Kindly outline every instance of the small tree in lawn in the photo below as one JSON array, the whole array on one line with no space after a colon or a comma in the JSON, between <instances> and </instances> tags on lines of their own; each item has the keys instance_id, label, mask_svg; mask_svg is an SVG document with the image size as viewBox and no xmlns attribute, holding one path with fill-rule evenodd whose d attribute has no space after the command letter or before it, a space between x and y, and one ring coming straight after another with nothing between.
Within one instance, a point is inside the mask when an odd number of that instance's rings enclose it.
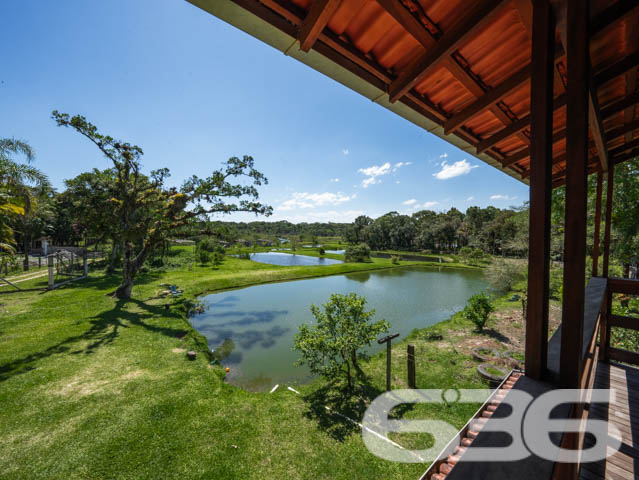
<instances>
[{"instance_id":1,"label":"small tree in lawn","mask_svg":"<svg viewBox=\"0 0 639 480\"><path fill-rule=\"evenodd\" d=\"M494 311L494 307L490 299L484 292L474 295L470 298L467 305L462 312L465 318L473 322L476 326L478 332L482 332L485 325L490 315Z\"/></svg>"},{"instance_id":2,"label":"small tree in lawn","mask_svg":"<svg viewBox=\"0 0 639 480\"><path fill-rule=\"evenodd\" d=\"M272 214L272 208L257 202L259 195L256 187L268 183L264 175L255 169L253 157L230 158L221 169L215 171L207 178L190 177L179 189L166 187L165 180L170 174L167 168L152 171L149 176L142 174L140 160L144 152L140 148L99 133L97 128L80 115L73 116L55 111L51 114L58 126L71 127L94 143L113 164L115 172L115 183L112 197L103 208L112 210L115 214L114 236L122 242L123 254L123 271L121 285L114 291L117 298L130 298L135 278L151 253L177 231L197 219L203 221L210 213L228 213L242 211L268 215ZM232 184L229 180L244 177L247 181L243 184Z\"/></svg>"},{"instance_id":3,"label":"small tree in lawn","mask_svg":"<svg viewBox=\"0 0 639 480\"><path fill-rule=\"evenodd\" d=\"M335 294L331 295L329 301L323 305L323 310L311 304L311 311L316 320L316 325L301 324L295 338L294 349L301 352L301 357L295 365L307 365L313 373L321 375L328 379L335 379L345 372L349 389L352 389L352 369L360 370L357 359L359 349L369 345L382 333L388 331L389 323L383 319L373 322L374 310L365 311L366 299L352 293L347 295Z\"/></svg>"}]
</instances>

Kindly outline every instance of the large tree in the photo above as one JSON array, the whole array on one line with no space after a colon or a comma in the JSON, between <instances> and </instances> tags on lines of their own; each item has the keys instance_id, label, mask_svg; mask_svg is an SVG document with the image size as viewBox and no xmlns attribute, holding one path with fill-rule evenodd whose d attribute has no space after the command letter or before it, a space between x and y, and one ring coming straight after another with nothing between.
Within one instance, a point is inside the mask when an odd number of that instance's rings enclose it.
<instances>
[{"instance_id":1,"label":"large tree","mask_svg":"<svg viewBox=\"0 0 639 480\"><path fill-rule=\"evenodd\" d=\"M153 251L165 242L171 234L197 218L203 220L207 215L216 213L247 212L266 215L272 214L272 208L258 202L259 196L257 187L267 183L265 176L254 168L254 159L249 156L231 158L219 169L206 178L190 177L179 189L166 187L165 181L170 174L167 168L152 171L148 177L142 173L140 162L143 152L139 146L116 140L109 136L98 133L98 128L79 115L72 116L54 111L51 115L58 125L72 128L95 144L112 163L116 174L113 197L108 200L116 218L114 227L115 235L122 244L123 252L123 271L121 284L114 293L117 298L129 298L137 274ZM245 178L245 183L233 184L229 180Z\"/></svg>"}]
</instances>

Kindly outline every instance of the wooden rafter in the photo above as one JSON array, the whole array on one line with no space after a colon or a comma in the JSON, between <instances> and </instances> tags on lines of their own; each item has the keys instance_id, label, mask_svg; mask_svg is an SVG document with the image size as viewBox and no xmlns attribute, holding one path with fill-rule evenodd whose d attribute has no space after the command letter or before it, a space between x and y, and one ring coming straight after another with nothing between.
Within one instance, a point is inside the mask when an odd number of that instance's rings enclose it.
<instances>
[{"instance_id":1,"label":"wooden rafter","mask_svg":"<svg viewBox=\"0 0 639 480\"><path fill-rule=\"evenodd\" d=\"M399 75L395 81L390 85L389 92L390 101L395 102L404 95L441 63L442 58L450 55L480 29L492 21L495 15L500 11L499 7L509 3L505 0L483 0L467 15L460 20L451 28L449 32L445 32L432 49L416 59L405 69Z\"/></svg>"},{"instance_id":2,"label":"wooden rafter","mask_svg":"<svg viewBox=\"0 0 639 480\"><path fill-rule=\"evenodd\" d=\"M610 7L605 10L592 20L590 29L593 35L602 33L614 26L619 21L634 13L639 7L639 3L635 0L619 0Z\"/></svg>"},{"instance_id":3,"label":"wooden rafter","mask_svg":"<svg viewBox=\"0 0 639 480\"><path fill-rule=\"evenodd\" d=\"M635 130L639 129L639 119L635 119L635 120L629 123L616 128L606 132L605 137L608 142L617 138Z\"/></svg>"},{"instance_id":4,"label":"wooden rafter","mask_svg":"<svg viewBox=\"0 0 639 480\"><path fill-rule=\"evenodd\" d=\"M446 135L450 133L466 122L473 118L489 107L499 102L513 90L527 82L530 76L530 65L527 65L518 71L503 82L480 97L474 102L456 114L445 122L444 126Z\"/></svg>"},{"instance_id":5,"label":"wooden rafter","mask_svg":"<svg viewBox=\"0 0 639 480\"><path fill-rule=\"evenodd\" d=\"M326 26L328 22L339 6L342 0L315 0L312 4L310 9L303 22L299 27L298 38L300 42L300 49L307 52L312 48L319 36Z\"/></svg>"},{"instance_id":6,"label":"wooden rafter","mask_svg":"<svg viewBox=\"0 0 639 480\"><path fill-rule=\"evenodd\" d=\"M436 40L430 31L426 29L424 25L404 6L400 0L377 0L377 3L388 13L411 35L427 50L431 49L436 44Z\"/></svg>"},{"instance_id":7,"label":"wooden rafter","mask_svg":"<svg viewBox=\"0 0 639 480\"><path fill-rule=\"evenodd\" d=\"M631 150L637 147L639 147L639 138L632 141L624 143L624 144L614 149L610 150L609 154L610 152L611 157L615 157L620 155L629 150Z\"/></svg>"},{"instance_id":8,"label":"wooden rafter","mask_svg":"<svg viewBox=\"0 0 639 480\"><path fill-rule=\"evenodd\" d=\"M639 157L639 149L635 149L627 153L612 158L612 163L617 164L636 157Z\"/></svg>"},{"instance_id":9,"label":"wooden rafter","mask_svg":"<svg viewBox=\"0 0 639 480\"><path fill-rule=\"evenodd\" d=\"M477 152L481 153L498 143L524 129L530 125L530 114L514 122L495 134L480 142L477 146ZM556 110L564 106L566 101L565 96L562 94L553 101L553 110Z\"/></svg>"},{"instance_id":10,"label":"wooden rafter","mask_svg":"<svg viewBox=\"0 0 639 480\"><path fill-rule=\"evenodd\" d=\"M632 94L624 97L603 107L601 111L602 117L605 119L610 117L614 115L623 110L629 109L633 110L635 105L639 103L639 91Z\"/></svg>"},{"instance_id":11,"label":"wooden rafter","mask_svg":"<svg viewBox=\"0 0 639 480\"><path fill-rule=\"evenodd\" d=\"M638 50L628 55L621 60L607 68L597 73L594 78L595 87L598 87L615 78L639 66L639 50Z\"/></svg>"}]
</instances>

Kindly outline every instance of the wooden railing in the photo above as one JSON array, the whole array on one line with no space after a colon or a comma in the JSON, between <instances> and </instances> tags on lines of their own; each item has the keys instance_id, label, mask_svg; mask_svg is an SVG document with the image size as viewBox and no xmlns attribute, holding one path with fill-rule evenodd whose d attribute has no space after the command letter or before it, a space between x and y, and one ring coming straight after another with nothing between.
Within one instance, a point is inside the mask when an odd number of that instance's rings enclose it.
<instances>
[{"instance_id":1,"label":"wooden railing","mask_svg":"<svg viewBox=\"0 0 639 480\"><path fill-rule=\"evenodd\" d=\"M601 332L600 345L601 346L599 358L604 361L613 360L635 365L639 365L639 353L610 346L611 328L616 327L635 330L639 330L639 318L617 315L612 314L612 305L613 295L617 294L634 295L639 295L639 280L635 280L616 278L610 278L608 281L607 291L605 303L602 307L602 316L603 320Z\"/></svg>"}]
</instances>

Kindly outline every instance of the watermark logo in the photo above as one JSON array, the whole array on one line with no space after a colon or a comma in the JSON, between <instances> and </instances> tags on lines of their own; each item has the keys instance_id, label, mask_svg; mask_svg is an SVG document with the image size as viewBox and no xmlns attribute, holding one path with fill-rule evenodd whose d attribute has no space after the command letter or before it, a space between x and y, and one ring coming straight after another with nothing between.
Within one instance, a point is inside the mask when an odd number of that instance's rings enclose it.
<instances>
[{"instance_id":1,"label":"watermark logo","mask_svg":"<svg viewBox=\"0 0 639 480\"><path fill-rule=\"evenodd\" d=\"M589 397L589 403L609 403L615 401L615 391L608 389L581 390L575 389L559 389L550 391L535 398L522 390L510 390L501 403L509 406L510 414L501 418L493 417L487 422L470 429L501 433L511 438L508 446L492 447L473 446L464 453L464 460L473 462L518 461L533 455L555 462L570 463L599 461L618 451L621 445L621 433L616 426L605 421L590 419L582 424L579 420L553 418L553 410L560 405L580 402ZM421 404L483 403L494 391L485 389L463 389L457 390L423 389L419 390L393 390L378 396L367 409L362 422L362 432L364 443L371 452L381 458L395 462L412 463L433 462L447 445L457 446L462 442L457 428L442 420L412 420L392 418L392 410L403 405ZM555 444L551 435L562 432L580 432L594 437L594 444L582 450L567 450ZM426 433L435 440L430 448L421 450L409 450L388 438L388 433Z\"/></svg>"}]
</instances>

